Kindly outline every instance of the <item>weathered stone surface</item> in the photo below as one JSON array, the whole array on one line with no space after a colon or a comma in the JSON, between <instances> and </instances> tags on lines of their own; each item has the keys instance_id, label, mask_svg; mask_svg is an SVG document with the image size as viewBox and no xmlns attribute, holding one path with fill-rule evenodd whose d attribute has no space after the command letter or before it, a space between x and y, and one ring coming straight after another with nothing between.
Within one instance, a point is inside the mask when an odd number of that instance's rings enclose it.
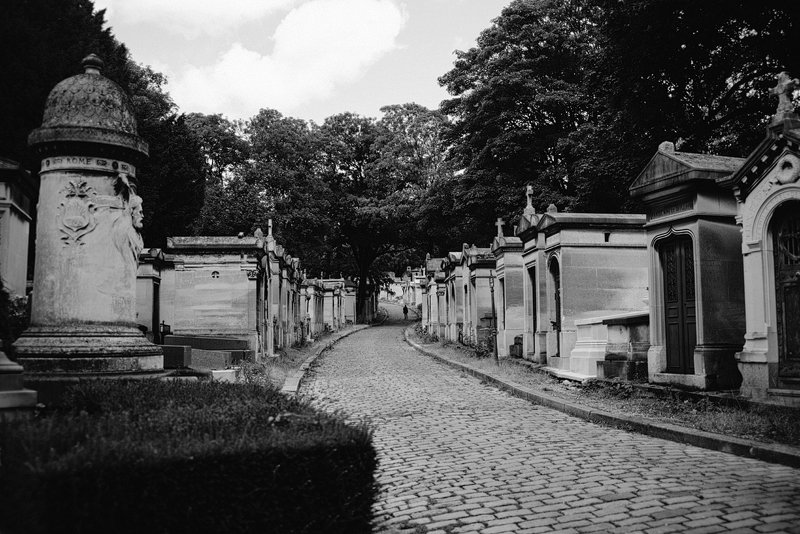
<instances>
[{"instance_id":1,"label":"weathered stone surface","mask_svg":"<svg viewBox=\"0 0 800 534\"><path fill-rule=\"evenodd\" d=\"M165 345L187 345L195 349L218 350L245 350L249 349L247 340L217 336L194 336L172 335L167 335L163 337Z\"/></svg>"},{"instance_id":2,"label":"weathered stone surface","mask_svg":"<svg viewBox=\"0 0 800 534\"><path fill-rule=\"evenodd\" d=\"M162 347L164 355L164 369L179 369L192 367L192 347L187 345L164 345Z\"/></svg>"},{"instance_id":3,"label":"weathered stone surface","mask_svg":"<svg viewBox=\"0 0 800 534\"><path fill-rule=\"evenodd\" d=\"M65 80L55 87L48 98L42 126L31 134L29 142L34 152L42 157L37 221L36 254L31 326L15 344L19 363L27 369L26 382L49 381L83 374L99 376L157 374L163 370L161 349L144 338L136 326L136 272L139 253L142 249L142 199L137 195L131 179L137 174L134 164L147 154L147 145L136 133L135 119L128 98L117 85L100 75L101 62L95 57L88 57L84 62L86 73Z\"/></svg>"}]
</instances>

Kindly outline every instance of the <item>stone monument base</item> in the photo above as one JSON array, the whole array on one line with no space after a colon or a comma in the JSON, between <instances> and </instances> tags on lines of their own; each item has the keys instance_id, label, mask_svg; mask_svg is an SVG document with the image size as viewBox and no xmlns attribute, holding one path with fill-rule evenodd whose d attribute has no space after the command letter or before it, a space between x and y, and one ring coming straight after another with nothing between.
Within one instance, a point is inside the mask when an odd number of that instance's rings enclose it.
<instances>
[{"instance_id":1,"label":"stone monument base","mask_svg":"<svg viewBox=\"0 0 800 534\"><path fill-rule=\"evenodd\" d=\"M104 379L128 379L159 378L164 376L162 349L145 338L138 328L101 325L75 325L64 327L52 327L32 326L14 343L18 363L25 368L24 384L39 392L39 400L46 404L58 403L65 388L81 380Z\"/></svg>"}]
</instances>

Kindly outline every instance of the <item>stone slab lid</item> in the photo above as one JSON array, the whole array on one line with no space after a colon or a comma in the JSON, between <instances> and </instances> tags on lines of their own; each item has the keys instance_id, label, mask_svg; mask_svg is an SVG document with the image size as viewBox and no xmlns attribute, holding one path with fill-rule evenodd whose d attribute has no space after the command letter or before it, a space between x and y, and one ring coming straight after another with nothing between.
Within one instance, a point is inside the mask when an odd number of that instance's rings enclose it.
<instances>
[{"instance_id":1,"label":"stone slab lid","mask_svg":"<svg viewBox=\"0 0 800 534\"><path fill-rule=\"evenodd\" d=\"M258 249L256 236L245 236L241 237L231 236L176 236L174 237L168 237L166 250L171 253L182 252L188 252L197 253L205 251L212 253L220 253L226 251L238 251L243 249L250 250Z\"/></svg>"},{"instance_id":2,"label":"stone slab lid","mask_svg":"<svg viewBox=\"0 0 800 534\"><path fill-rule=\"evenodd\" d=\"M744 162L743 158L681 152L675 151L673 142L664 142L659 147L657 152L633 182L629 189L631 196L638 197L694 181L708 181L713 183L718 179L732 174L739 169Z\"/></svg>"},{"instance_id":3,"label":"stone slab lid","mask_svg":"<svg viewBox=\"0 0 800 534\"><path fill-rule=\"evenodd\" d=\"M86 145L109 147L136 161L148 155L148 145L138 134L131 100L119 85L101 74L103 60L91 53L81 62L86 72L62 80L51 90L46 101L42 125L28 136L28 144L40 155L54 154L54 151L79 150Z\"/></svg>"},{"instance_id":4,"label":"stone slab lid","mask_svg":"<svg viewBox=\"0 0 800 534\"><path fill-rule=\"evenodd\" d=\"M480 248L473 244L472 247L464 243L463 252L463 259L471 270L480 267L487 267L492 268L495 266L496 262L494 255L489 247L484 248Z\"/></svg>"},{"instance_id":5,"label":"stone slab lid","mask_svg":"<svg viewBox=\"0 0 800 534\"><path fill-rule=\"evenodd\" d=\"M643 214L614 214L592 213L568 213L548 212L541 217L537 226L537 230L548 234L566 228L614 228L618 229L625 228L629 228L633 229L642 228L646 221L646 216Z\"/></svg>"}]
</instances>

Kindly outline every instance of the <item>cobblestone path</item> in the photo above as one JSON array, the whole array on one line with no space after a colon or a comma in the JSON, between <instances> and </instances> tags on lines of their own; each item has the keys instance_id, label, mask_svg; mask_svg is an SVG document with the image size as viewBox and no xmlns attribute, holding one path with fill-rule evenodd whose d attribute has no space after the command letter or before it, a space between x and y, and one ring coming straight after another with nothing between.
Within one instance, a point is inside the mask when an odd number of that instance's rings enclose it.
<instances>
[{"instance_id":1,"label":"cobblestone path","mask_svg":"<svg viewBox=\"0 0 800 534\"><path fill-rule=\"evenodd\" d=\"M383 492L375 508L376 532L452 533L625 532L800 532L800 470L602 427L513 397L416 352L404 342L397 311L390 307L394 322L349 336L324 355L300 391L325 409L341 409L354 418L367 418L373 423L380 464L378 478Z\"/></svg>"}]
</instances>

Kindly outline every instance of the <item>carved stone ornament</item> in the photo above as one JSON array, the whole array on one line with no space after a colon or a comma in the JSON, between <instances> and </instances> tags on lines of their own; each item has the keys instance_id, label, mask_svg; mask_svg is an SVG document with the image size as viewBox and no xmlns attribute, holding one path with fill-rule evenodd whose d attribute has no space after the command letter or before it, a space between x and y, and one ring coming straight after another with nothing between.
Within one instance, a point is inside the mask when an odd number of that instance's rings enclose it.
<instances>
[{"instance_id":1,"label":"carved stone ornament","mask_svg":"<svg viewBox=\"0 0 800 534\"><path fill-rule=\"evenodd\" d=\"M257 280L258 276L258 270L247 270L246 272L248 280Z\"/></svg>"},{"instance_id":2,"label":"carved stone ornament","mask_svg":"<svg viewBox=\"0 0 800 534\"><path fill-rule=\"evenodd\" d=\"M139 231L142 227L143 218L142 209L142 198L130 191L130 196L128 200L123 201L123 210L121 215L117 218L112 227L112 238L116 248L122 256L124 261L129 262L135 271L139 255L143 249L143 241Z\"/></svg>"},{"instance_id":3,"label":"carved stone ornament","mask_svg":"<svg viewBox=\"0 0 800 534\"><path fill-rule=\"evenodd\" d=\"M797 182L800 177L800 158L791 154L787 154L777 165L775 171L773 171L772 183L776 183L781 185L785 185Z\"/></svg>"},{"instance_id":4,"label":"carved stone ornament","mask_svg":"<svg viewBox=\"0 0 800 534\"><path fill-rule=\"evenodd\" d=\"M59 226L65 246L78 245L83 245L82 238L93 230L97 225L94 215L96 206L93 200L97 193L83 180L70 180L63 190L66 198L60 203L57 214Z\"/></svg>"}]
</instances>

